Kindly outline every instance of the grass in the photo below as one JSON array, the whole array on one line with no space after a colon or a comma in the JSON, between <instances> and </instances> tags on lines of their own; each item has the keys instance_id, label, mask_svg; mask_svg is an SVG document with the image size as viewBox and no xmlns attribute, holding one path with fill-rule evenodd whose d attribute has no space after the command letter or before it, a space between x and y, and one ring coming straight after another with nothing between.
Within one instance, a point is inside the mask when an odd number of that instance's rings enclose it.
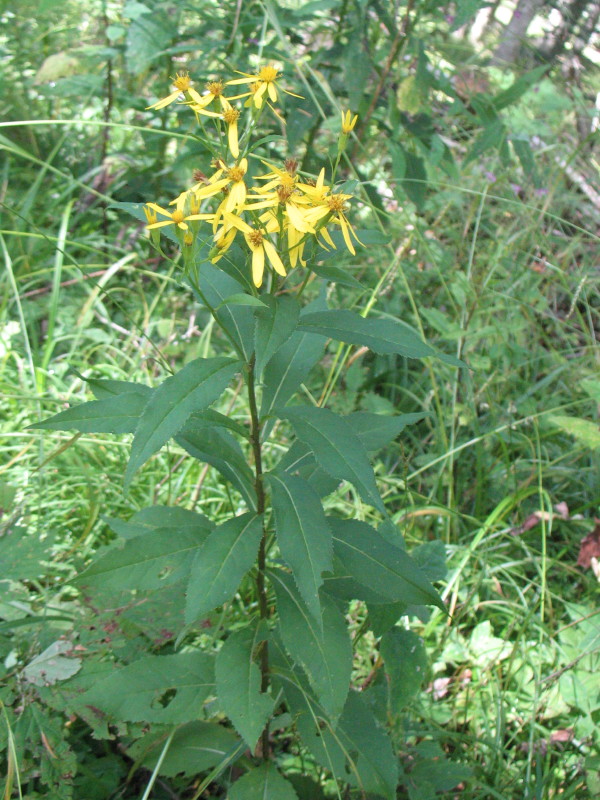
<instances>
[{"instance_id":1,"label":"grass","mask_svg":"<svg viewBox=\"0 0 600 800\"><path fill-rule=\"evenodd\" d=\"M389 249L369 250L359 273L369 290L355 301L361 312L398 314L448 354L456 355L474 368L470 374L436 361L409 363L344 349L330 351L321 383L307 388L345 410L376 407L429 413L383 454L377 471L390 508L410 548L436 538L445 542L449 569L442 587L450 616L434 611L414 627L424 638L432 662L424 691L414 700L411 720L397 720L400 748L408 774L417 748L430 741L468 769L460 792L440 789L448 798L593 798L600 753L596 676L600 665L600 617L596 612L598 584L592 573L576 567L579 540L592 529L598 501L599 445L589 429L574 423L597 421L599 276L593 260L598 243L591 220L573 214L582 204L554 162L541 159L547 192L539 197L531 186L524 200L515 195L500 163L485 166L501 177L491 184L474 164L457 181L440 183L423 216L417 216L408 202L399 211L391 206L381 226L392 236ZM13 628L0 628L0 645L7 683L36 654L70 628L69 618L86 619L86 611L64 582L112 537L104 517L125 517L150 504L184 505L218 517L230 500L212 470L182 460L179 449L164 450L142 470L126 498L120 489L129 444L113 437L38 433L26 425L90 395L80 375L152 382L165 375L165 366L222 346L176 282L173 265L152 263L141 231L111 211L109 241L99 234L99 205L84 208L72 198L83 188L98 202L108 197L56 164L73 149L59 119L50 126L53 145L46 158L5 143L4 176L13 182L2 232L4 266L0 312L0 390L2 394L0 490L9 498L3 513L49 543L47 570L9 581L0 611ZM26 733L7 719L9 780L17 787L20 769L26 776L35 757L25 746ZM94 779L95 747L86 731L77 727L69 737L81 760L80 792ZM363 681L374 670L372 639L365 637L357 673ZM359 501L339 491L331 503L353 504L358 517L365 513ZM229 395L222 406L242 409L243 399ZM520 528L536 512L540 522L526 531ZM145 788L122 796L148 796L154 776ZM116 130L125 136L137 126L117 123ZM380 166L373 170L373 182L382 178ZM52 718L63 729L59 708ZM31 614L33 624L16 624Z\"/></svg>"}]
</instances>

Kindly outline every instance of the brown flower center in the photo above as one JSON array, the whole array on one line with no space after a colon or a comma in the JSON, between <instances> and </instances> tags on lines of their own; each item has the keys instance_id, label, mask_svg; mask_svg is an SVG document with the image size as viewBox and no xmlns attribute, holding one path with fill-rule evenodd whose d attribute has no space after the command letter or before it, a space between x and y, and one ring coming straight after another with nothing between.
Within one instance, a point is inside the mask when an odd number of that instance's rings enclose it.
<instances>
[{"instance_id":1,"label":"brown flower center","mask_svg":"<svg viewBox=\"0 0 600 800\"><path fill-rule=\"evenodd\" d=\"M223 118L225 122L229 125L236 123L240 116L240 111L233 108L229 108L223 112Z\"/></svg>"},{"instance_id":2,"label":"brown flower center","mask_svg":"<svg viewBox=\"0 0 600 800\"><path fill-rule=\"evenodd\" d=\"M249 240L255 247L259 247L263 241L263 232L257 229L253 229L248 235Z\"/></svg>"},{"instance_id":3,"label":"brown flower center","mask_svg":"<svg viewBox=\"0 0 600 800\"><path fill-rule=\"evenodd\" d=\"M329 208L332 212L342 212L344 209L344 198L340 195L332 195L331 197L327 198L326 203Z\"/></svg>"},{"instance_id":4,"label":"brown flower center","mask_svg":"<svg viewBox=\"0 0 600 800\"><path fill-rule=\"evenodd\" d=\"M209 93L216 97L220 96L224 90L224 86L221 80L211 81L206 84L206 88Z\"/></svg>"},{"instance_id":5,"label":"brown flower center","mask_svg":"<svg viewBox=\"0 0 600 800\"><path fill-rule=\"evenodd\" d=\"M178 89L183 92L187 91L190 87L191 81L188 73L180 72L182 73L177 73L173 81L173 85Z\"/></svg>"},{"instance_id":6,"label":"brown flower center","mask_svg":"<svg viewBox=\"0 0 600 800\"><path fill-rule=\"evenodd\" d=\"M236 166L229 169L228 174L229 179L234 183L243 181L245 175L245 171L239 166Z\"/></svg>"}]
</instances>

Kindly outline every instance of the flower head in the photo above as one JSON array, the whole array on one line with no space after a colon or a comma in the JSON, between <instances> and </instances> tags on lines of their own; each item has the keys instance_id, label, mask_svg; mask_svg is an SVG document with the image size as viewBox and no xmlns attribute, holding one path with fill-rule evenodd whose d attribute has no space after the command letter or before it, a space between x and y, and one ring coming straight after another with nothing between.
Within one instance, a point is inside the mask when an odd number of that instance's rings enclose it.
<instances>
[{"instance_id":1,"label":"flower head","mask_svg":"<svg viewBox=\"0 0 600 800\"><path fill-rule=\"evenodd\" d=\"M271 64L266 65L259 69L257 73L253 74L240 72L245 77L228 81L227 85L233 85L250 84L250 91L238 97L250 96L253 104L258 110L262 107L266 93L273 103L276 103L278 99L277 88L277 81L281 74L275 66ZM284 89L285 94L297 97L302 97Z\"/></svg>"},{"instance_id":2,"label":"flower head","mask_svg":"<svg viewBox=\"0 0 600 800\"><path fill-rule=\"evenodd\" d=\"M172 84L176 90L166 97L146 108L148 109L161 109L174 102L183 94L190 97L196 102L200 102L202 98L192 87L192 82L187 72L179 71L172 79Z\"/></svg>"},{"instance_id":3,"label":"flower head","mask_svg":"<svg viewBox=\"0 0 600 800\"><path fill-rule=\"evenodd\" d=\"M342 113L342 133L346 135L351 132L354 128L358 119L358 115L357 114L352 117L352 113L348 109L348 111Z\"/></svg>"}]
</instances>

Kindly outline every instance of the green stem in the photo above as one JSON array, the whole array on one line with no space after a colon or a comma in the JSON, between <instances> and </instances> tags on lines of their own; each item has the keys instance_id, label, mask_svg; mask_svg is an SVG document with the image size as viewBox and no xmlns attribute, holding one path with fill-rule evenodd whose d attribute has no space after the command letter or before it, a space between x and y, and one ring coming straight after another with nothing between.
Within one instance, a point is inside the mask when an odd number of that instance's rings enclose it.
<instances>
[{"instance_id":1,"label":"green stem","mask_svg":"<svg viewBox=\"0 0 600 800\"><path fill-rule=\"evenodd\" d=\"M251 419L251 442L254 456L255 478L255 490L257 502L257 513L265 515L266 501L263 482L263 475L261 441L261 429L256 399L255 384L255 354L248 363L246 381L248 389L249 404ZM259 549L257 568L257 588L260 616L261 620L268 619L269 613L265 581L266 555L266 532L263 519L263 534ZM269 687L269 669L268 646L264 641L260 652L261 692L265 693ZM269 760L269 725L268 721L261 735L262 755L264 761Z\"/></svg>"}]
</instances>

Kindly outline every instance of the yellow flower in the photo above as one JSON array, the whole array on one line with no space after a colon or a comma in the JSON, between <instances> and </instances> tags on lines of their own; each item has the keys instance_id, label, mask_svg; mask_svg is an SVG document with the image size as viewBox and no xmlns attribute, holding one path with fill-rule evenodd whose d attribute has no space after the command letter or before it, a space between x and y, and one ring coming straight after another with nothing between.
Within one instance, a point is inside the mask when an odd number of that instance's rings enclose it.
<instances>
[{"instance_id":1,"label":"yellow flower","mask_svg":"<svg viewBox=\"0 0 600 800\"><path fill-rule=\"evenodd\" d=\"M214 99L219 99L222 109L226 109L230 107L228 100L222 94L225 88L225 86L221 80L217 80L215 81L209 81L205 86L207 93L199 98L196 102L202 108L204 108L210 104Z\"/></svg>"},{"instance_id":2,"label":"yellow flower","mask_svg":"<svg viewBox=\"0 0 600 800\"><path fill-rule=\"evenodd\" d=\"M362 244L358 238L352 226L345 216L345 212L346 201L350 199L352 195L339 193L325 196L321 202L309 211L306 216L308 221L313 224L323 220L322 226L317 227L317 231L330 246L335 247L335 246L325 226L331 222L340 225L345 244L349 251L354 255L356 254L355 249L350 235L351 233L357 243Z\"/></svg>"},{"instance_id":3,"label":"yellow flower","mask_svg":"<svg viewBox=\"0 0 600 800\"><path fill-rule=\"evenodd\" d=\"M171 225L175 225L183 231L187 231L189 227L186 223L190 221L212 219L213 214L190 214L186 215L183 209L183 204L180 197L177 201L178 204L175 210L171 212L154 203L148 203L147 206L150 210L161 214L168 219L151 223L147 225L147 230L152 230ZM145 212L147 217L148 220L148 212Z\"/></svg>"},{"instance_id":4,"label":"yellow flower","mask_svg":"<svg viewBox=\"0 0 600 800\"><path fill-rule=\"evenodd\" d=\"M285 268L276 249L263 230L249 225L238 217L232 214L224 214L224 229L234 227L241 231L252 254L252 277L256 288L262 285L265 261L265 255L275 271L282 276L286 275ZM275 224L275 230L279 227Z\"/></svg>"},{"instance_id":5,"label":"yellow flower","mask_svg":"<svg viewBox=\"0 0 600 800\"><path fill-rule=\"evenodd\" d=\"M176 101L181 94L187 94L196 102L201 102L202 98L191 86L191 81L187 72L177 72L173 79L174 92L150 106L145 110L154 109L161 109Z\"/></svg>"},{"instance_id":6,"label":"yellow flower","mask_svg":"<svg viewBox=\"0 0 600 800\"><path fill-rule=\"evenodd\" d=\"M276 82L280 76L277 68L273 65L265 65L255 74L239 72L246 77L228 81L227 85L251 84L251 91L238 97L242 97L251 95L254 106L259 110L262 106L267 93L272 102L276 103L278 98ZM302 97L284 89L285 93L292 96L301 98Z\"/></svg>"},{"instance_id":7,"label":"yellow flower","mask_svg":"<svg viewBox=\"0 0 600 800\"><path fill-rule=\"evenodd\" d=\"M358 115L353 116L349 110L342 113L342 133L346 135L351 132L354 128L358 119Z\"/></svg>"}]
</instances>

